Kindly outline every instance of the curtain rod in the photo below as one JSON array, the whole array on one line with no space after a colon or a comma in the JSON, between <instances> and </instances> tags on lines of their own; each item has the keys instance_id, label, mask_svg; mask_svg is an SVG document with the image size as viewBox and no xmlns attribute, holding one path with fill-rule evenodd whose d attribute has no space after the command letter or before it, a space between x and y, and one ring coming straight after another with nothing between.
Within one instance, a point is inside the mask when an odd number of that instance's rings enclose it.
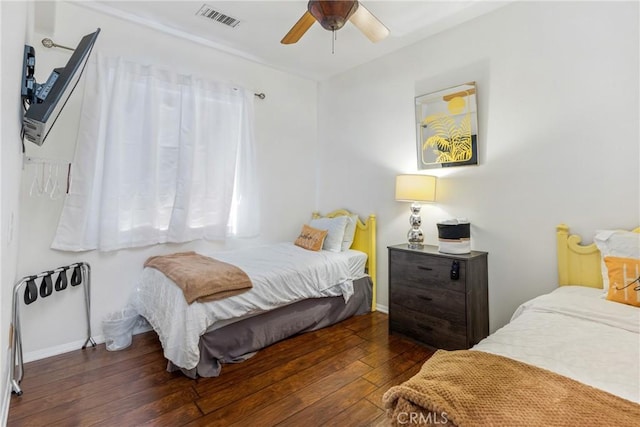
<instances>
[{"instance_id":1,"label":"curtain rod","mask_svg":"<svg viewBox=\"0 0 640 427\"><path fill-rule=\"evenodd\" d=\"M54 42L49 38L45 38L40 42L42 43L44 47L49 48L55 47L64 49L72 51L75 51L75 49L66 46L60 45L59 45Z\"/></svg>"},{"instance_id":2,"label":"curtain rod","mask_svg":"<svg viewBox=\"0 0 640 427\"><path fill-rule=\"evenodd\" d=\"M57 44L49 38L43 38L41 42L46 48L50 48L55 47L65 49L72 51L76 50L75 49L60 45ZM254 93L254 96L258 97L259 99L263 100L266 98L266 94L261 92L262 93Z\"/></svg>"}]
</instances>

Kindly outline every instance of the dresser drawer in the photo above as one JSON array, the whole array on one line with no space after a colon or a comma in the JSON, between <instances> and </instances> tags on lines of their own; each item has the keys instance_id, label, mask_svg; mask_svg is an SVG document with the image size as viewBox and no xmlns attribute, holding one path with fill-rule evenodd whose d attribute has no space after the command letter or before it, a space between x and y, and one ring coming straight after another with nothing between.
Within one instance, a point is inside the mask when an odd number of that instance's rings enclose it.
<instances>
[{"instance_id":1,"label":"dresser drawer","mask_svg":"<svg viewBox=\"0 0 640 427\"><path fill-rule=\"evenodd\" d=\"M454 323L463 331L466 324L466 295L460 292L443 288L438 289L434 288L424 287L407 286L401 283L393 283L391 290L393 297L390 301L401 310L405 308L414 311L427 314L432 317L442 318Z\"/></svg>"},{"instance_id":2,"label":"dresser drawer","mask_svg":"<svg viewBox=\"0 0 640 427\"><path fill-rule=\"evenodd\" d=\"M488 335L488 290L487 253L478 251L457 255L440 253L437 246L425 245L420 248L412 248L405 244L389 246L389 332L403 335L430 346L447 350L466 349L475 344ZM457 264L457 279L451 279L452 265Z\"/></svg>"},{"instance_id":3,"label":"dresser drawer","mask_svg":"<svg viewBox=\"0 0 640 427\"><path fill-rule=\"evenodd\" d=\"M451 272L453 260L445 257L429 256L417 256L411 253L402 251L390 251L389 268L389 274L391 279L392 285L397 283L412 287L443 289L448 289L460 292L465 292L466 264L465 260L456 260L459 266L459 276L457 280L451 280Z\"/></svg>"},{"instance_id":4,"label":"dresser drawer","mask_svg":"<svg viewBox=\"0 0 640 427\"><path fill-rule=\"evenodd\" d=\"M390 309L389 324L390 331L398 333L407 336L436 348L450 350L464 349L468 348L466 329L464 326L460 326L458 318L452 321L438 317L433 317L428 314L395 304L391 303L389 309Z\"/></svg>"}]
</instances>

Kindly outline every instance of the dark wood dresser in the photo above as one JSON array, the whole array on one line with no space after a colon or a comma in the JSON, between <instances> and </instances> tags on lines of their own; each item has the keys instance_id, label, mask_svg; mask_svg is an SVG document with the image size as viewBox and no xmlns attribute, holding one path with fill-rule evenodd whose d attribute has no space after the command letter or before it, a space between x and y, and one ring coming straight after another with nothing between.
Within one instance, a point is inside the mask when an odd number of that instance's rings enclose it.
<instances>
[{"instance_id":1,"label":"dark wood dresser","mask_svg":"<svg viewBox=\"0 0 640 427\"><path fill-rule=\"evenodd\" d=\"M427 245L419 249L410 249L407 244L388 246L389 254L389 333L397 333L432 347L445 350L468 349L487 336L489 331L488 310L488 282L487 253L476 251L462 255L454 255L439 253L437 247Z\"/></svg>"}]
</instances>

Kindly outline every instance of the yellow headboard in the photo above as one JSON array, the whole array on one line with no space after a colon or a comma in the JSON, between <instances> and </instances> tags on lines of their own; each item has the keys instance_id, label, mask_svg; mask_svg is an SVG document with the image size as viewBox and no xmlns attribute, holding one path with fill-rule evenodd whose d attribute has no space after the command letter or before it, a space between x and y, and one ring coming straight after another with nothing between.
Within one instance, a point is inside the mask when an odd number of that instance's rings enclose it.
<instances>
[{"instance_id":1,"label":"yellow headboard","mask_svg":"<svg viewBox=\"0 0 640 427\"><path fill-rule=\"evenodd\" d=\"M368 257L366 267L373 284L372 293L372 311L375 311L376 303L376 216L371 213L365 223L358 218L354 240L351 249L358 250L366 253ZM335 210L323 216L331 218L338 216L348 216L353 214L346 210ZM313 212L314 219L322 217L319 212Z\"/></svg>"},{"instance_id":2,"label":"yellow headboard","mask_svg":"<svg viewBox=\"0 0 640 427\"><path fill-rule=\"evenodd\" d=\"M565 224L561 224L556 227L557 243L558 279L560 286L567 285L579 285L596 288L603 288L601 269L601 254L597 247L594 243L587 245L581 245L581 237L578 235L569 235L569 227ZM640 232L640 228L636 228L633 232Z\"/></svg>"}]
</instances>

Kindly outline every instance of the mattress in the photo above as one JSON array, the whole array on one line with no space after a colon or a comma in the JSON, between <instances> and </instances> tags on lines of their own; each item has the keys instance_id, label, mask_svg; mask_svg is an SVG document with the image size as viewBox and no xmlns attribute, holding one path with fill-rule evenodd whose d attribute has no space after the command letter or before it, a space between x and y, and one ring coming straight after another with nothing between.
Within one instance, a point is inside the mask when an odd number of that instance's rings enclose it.
<instances>
[{"instance_id":1,"label":"mattress","mask_svg":"<svg viewBox=\"0 0 640 427\"><path fill-rule=\"evenodd\" d=\"M511 322L477 344L473 349L504 356L552 371L634 402L640 403L640 308L604 300L602 290L577 286L563 286L550 293L533 299L521 305L513 315Z\"/></svg>"},{"instance_id":2,"label":"mattress","mask_svg":"<svg viewBox=\"0 0 640 427\"><path fill-rule=\"evenodd\" d=\"M270 311L305 299L340 296L347 302L353 293L353 280L365 276L366 254L353 250L337 253L326 251L313 252L298 247L289 242L238 250L205 254L222 261L236 265L248 274L254 287L245 293L221 300L188 305L177 285L163 274L152 268L144 268L131 299L131 303L140 314L145 317L158 334L163 347L165 357L176 366L188 370L196 367L199 360L199 339L206 331L228 323Z\"/></svg>"}]
</instances>

